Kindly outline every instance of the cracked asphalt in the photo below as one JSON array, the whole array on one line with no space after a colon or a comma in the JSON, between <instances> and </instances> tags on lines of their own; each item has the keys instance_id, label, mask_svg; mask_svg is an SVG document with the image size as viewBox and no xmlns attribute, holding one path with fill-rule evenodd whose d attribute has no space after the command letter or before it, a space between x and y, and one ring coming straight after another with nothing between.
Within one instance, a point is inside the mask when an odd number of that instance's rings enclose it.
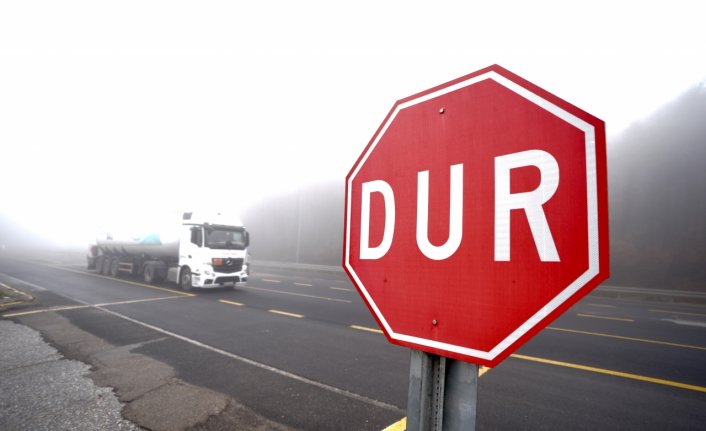
<instances>
[{"instance_id":1,"label":"cracked asphalt","mask_svg":"<svg viewBox=\"0 0 706 431\"><path fill-rule=\"evenodd\" d=\"M111 388L98 386L89 377L91 367L81 362L67 359L41 338L38 332L26 326L0 319L0 429L6 430L51 431L62 429L79 431L84 430L131 431L141 430L135 424L121 416L122 405Z\"/></svg>"}]
</instances>

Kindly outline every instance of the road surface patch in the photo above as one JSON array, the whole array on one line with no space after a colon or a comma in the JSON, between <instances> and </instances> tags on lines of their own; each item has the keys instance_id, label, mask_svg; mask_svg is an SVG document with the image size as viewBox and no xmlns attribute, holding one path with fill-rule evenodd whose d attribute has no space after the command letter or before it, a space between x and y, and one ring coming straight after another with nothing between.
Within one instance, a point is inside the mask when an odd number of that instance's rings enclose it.
<instances>
[{"instance_id":1,"label":"road surface patch","mask_svg":"<svg viewBox=\"0 0 706 431\"><path fill-rule=\"evenodd\" d=\"M317 381L250 359L175 333L151 324L146 323L106 308L98 308L107 313L125 320L153 330L160 333L165 334L193 345L221 355L250 365L296 381L316 387L384 410L404 414L404 410L390 404L380 401Z\"/></svg>"}]
</instances>

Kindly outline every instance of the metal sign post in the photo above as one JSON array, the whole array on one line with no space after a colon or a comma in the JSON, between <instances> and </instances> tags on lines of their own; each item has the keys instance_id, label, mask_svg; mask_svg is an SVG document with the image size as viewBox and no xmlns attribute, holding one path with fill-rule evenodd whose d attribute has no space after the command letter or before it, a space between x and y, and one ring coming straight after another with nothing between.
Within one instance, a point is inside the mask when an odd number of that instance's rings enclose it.
<instances>
[{"instance_id":1,"label":"metal sign post","mask_svg":"<svg viewBox=\"0 0 706 431\"><path fill-rule=\"evenodd\" d=\"M478 365L464 362L442 356L430 354L417 350L411 350L411 356L407 416L407 431L475 431L477 396Z\"/></svg>"}]
</instances>

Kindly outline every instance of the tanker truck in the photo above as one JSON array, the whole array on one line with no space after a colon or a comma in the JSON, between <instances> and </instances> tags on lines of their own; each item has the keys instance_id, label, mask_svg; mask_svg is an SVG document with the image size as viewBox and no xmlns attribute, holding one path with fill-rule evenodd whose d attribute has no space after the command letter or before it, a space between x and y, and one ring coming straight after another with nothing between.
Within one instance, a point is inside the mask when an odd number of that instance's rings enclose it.
<instances>
[{"instance_id":1,"label":"tanker truck","mask_svg":"<svg viewBox=\"0 0 706 431\"><path fill-rule=\"evenodd\" d=\"M171 222L161 224L155 228L139 235L131 234L107 234L99 238L90 246L87 261L88 269L95 269L98 273L116 277L120 274L129 274L142 277L146 283L156 283L164 280L175 283L185 291L194 288L236 287L236 283L243 283L247 281L249 272L248 257L249 235L240 220L217 213L211 215L185 212Z\"/></svg>"}]
</instances>

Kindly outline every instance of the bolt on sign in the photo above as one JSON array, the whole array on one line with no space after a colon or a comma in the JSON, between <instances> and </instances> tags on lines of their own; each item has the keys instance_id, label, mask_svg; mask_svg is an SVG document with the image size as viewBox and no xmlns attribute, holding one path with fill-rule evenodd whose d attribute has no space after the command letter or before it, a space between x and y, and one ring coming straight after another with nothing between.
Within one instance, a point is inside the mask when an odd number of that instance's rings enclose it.
<instances>
[{"instance_id":1,"label":"bolt on sign","mask_svg":"<svg viewBox=\"0 0 706 431\"><path fill-rule=\"evenodd\" d=\"M396 102L347 176L343 266L390 342L422 351L487 366L496 365L609 276L608 224L605 128L602 121L496 64Z\"/></svg>"}]
</instances>

